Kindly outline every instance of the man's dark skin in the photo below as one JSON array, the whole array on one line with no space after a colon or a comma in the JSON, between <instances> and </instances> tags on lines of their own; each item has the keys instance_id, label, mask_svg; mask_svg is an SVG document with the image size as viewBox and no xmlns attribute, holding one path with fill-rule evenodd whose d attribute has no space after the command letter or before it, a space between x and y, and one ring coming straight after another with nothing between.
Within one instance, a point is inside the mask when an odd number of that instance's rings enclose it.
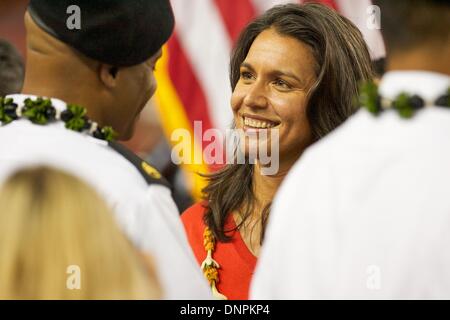
<instances>
[{"instance_id":1,"label":"man's dark skin","mask_svg":"<svg viewBox=\"0 0 450 320\"><path fill-rule=\"evenodd\" d=\"M101 126L112 126L117 133L119 140L126 140L132 137L135 124L141 111L156 90L156 82L153 73L156 62L161 56L161 49L145 62L134 66L119 68L93 60L83 55L44 31L36 24L27 11L25 15L25 22L27 33L27 55L25 79L22 93L61 99L68 103L78 104L86 108L90 118Z\"/></svg>"}]
</instances>

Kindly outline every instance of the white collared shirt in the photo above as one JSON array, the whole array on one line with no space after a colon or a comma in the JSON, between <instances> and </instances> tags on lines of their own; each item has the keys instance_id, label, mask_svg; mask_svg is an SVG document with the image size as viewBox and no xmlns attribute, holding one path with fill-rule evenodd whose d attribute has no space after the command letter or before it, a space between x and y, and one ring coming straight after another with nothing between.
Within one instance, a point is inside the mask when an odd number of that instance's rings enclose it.
<instances>
[{"instance_id":1,"label":"white collared shirt","mask_svg":"<svg viewBox=\"0 0 450 320\"><path fill-rule=\"evenodd\" d=\"M386 111L377 117L364 110L359 111L331 134L309 148L288 174L275 199L264 243L251 288L251 299L415 299L450 298L450 108L431 107L420 110L412 119L402 119L395 110ZM380 94L391 99L404 91L432 101L446 92L450 84L450 77L436 73L416 71L388 72L380 83Z\"/></svg>"},{"instance_id":2,"label":"white collared shirt","mask_svg":"<svg viewBox=\"0 0 450 320\"><path fill-rule=\"evenodd\" d=\"M190 248L180 220L178 211L171 197L170 190L162 185L149 185L139 173L136 168L121 155L110 148L105 141L99 140L88 135L66 129L61 121L42 126L34 124L24 118L0 127L0 182L4 180L18 168L42 164L50 165L62 169L79 177L97 189L113 209L120 226L138 248L150 253L155 259L158 274L163 290L165 299L210 299L211 295L206 281L201 273ZM59 112L65 109L66 103L57 99L52 99L52 103ZM20 106L26 98L33 96L21 95L9 95Z\"/></svg>"}]
</instances>

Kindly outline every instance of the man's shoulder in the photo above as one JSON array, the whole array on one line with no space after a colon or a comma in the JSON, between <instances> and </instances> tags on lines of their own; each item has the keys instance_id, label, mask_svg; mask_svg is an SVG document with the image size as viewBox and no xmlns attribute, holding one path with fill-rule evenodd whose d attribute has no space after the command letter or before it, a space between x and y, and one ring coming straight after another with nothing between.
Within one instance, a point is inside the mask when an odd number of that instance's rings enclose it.
<instances>
[{"instance_id":1,"label":"man's shoulder","mask_svg":"<svg viewBox=\"0 0 450 320\"><path fill-rule=\"evenodd\" d=\"M70 171L84 176L89 175L98 180L104 180L110 183L129 183L134 182L128 187L132 188L138 185L142 187L153 185L170 186L156 169L123 146L117 143L108 143L85 134L76 132L66 129L59 123L43 126L35 125L23 119L0 128L0 149L8 148L8 153L0 154L0 162L9 162L14 161L29 164L44 162L45 163L60 165Z\"/></svg>"},{"instance_id":2,"label":"man's shoulder","mask_svg":"<svg viewBox=\"0 0 450 320\"><path fill-rule=\"evenodd\" d=\"M145 161L123 145L119 143L115 142L109 142L108 146L118 154L128 161L136 170L142 177L148 185L161 185L166 187L170 189L171 185L154 166Z\"/></svg>"},{"instance_id":3,"label":"man's shoulder","mask_svg":"<svg viewBox=\"0 0 450 320\"><path fill-rule=\"evenodd\" d=\"M420 147L427 148L448 145L445 136L450 135L450 110L445 108L431 107L418 112L410 119L404 119L396 112L392 110L384 112L377 117L362 109L348 119L337 128L308 148L305 153L308 157L317 157L332 156L329 160L347 156L352 154L373 153L378 151L383 152L387 150L393 151L403 152L420 149ZM435 143L431 145L428 143L431 138Z\"/></svg>"},{"instance_id":4,"label":"man's shoulder","mask_svg":"<svg viewBox=\"0 0 450 320\"><path fill-rule=\"evenodd\" d=\"M387 111L376 117L365 110L361 110L328 135L308 148L290 171L287 181L295 186L302 183L298 181L314 181L314 185L323 187L325 185L329 186L340 181L355 181L361 177L368 177L373 172L383 172L389 167L401 166L420 167L432 165L443 170L450 159L450 146L447 138L450 134L450 110L436 107L431 107L420 111L410 119L403 119L395 111ZM309 184L307 188L311 189L313 185Z\"/></svg>"}]
</instances>

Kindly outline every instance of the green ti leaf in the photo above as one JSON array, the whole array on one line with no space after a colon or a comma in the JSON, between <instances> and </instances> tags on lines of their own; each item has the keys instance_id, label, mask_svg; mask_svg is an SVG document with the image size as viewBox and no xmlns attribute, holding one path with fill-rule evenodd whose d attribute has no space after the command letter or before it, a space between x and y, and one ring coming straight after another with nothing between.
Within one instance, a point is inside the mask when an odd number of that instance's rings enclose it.
<instances>
[{"instance_id":1,"label":"green ti leaf","mask_svg":"<svg viewBox=\"0 0 450 320\"><path fill-rule=\"evenodd\" d=\"M13 103L13 99L12 98L8 98L0 97L0 121L1 121L3 125L7 124L13 121L14 119L7 115L5 111L5 106L9 105Z\"/></svg>"},{"instance_id":2,"label":"green ti leaf","mask_svg":"<svg viewBox=\"0 0 450 320\"><path fill-rule=\"evenodd\" d=\"M101 128L101 131L104 136L106 141L112 141L116 139L117 135L117 134L112 127L108 126Z\"/></svg>"},{"instance_id":3,"label":"green ti leaf","mask_svg":"<svg viewBox=\"0 0 450 320\"><path fill-rule=\"evenodd\" d=\"M368 111L375 115L379 113L379 107L377 103L378 95L378 90L377 85L373 82L365 82L360 85L359 103L360 105L365 107Z\"/></svg>"},{"instance_id":4,"label":"green ti leaf","mask_svg":"<svg viewBox=\"0 0 450 320\"><path fill-rule=\"evenodd\" d=\"M86 112L87 112L85 108L81 106L73 104L67 104L67 109L71 112L73 116L70 120L66 122L65 127L71 130L77 131L81 131L85 128L86 120Z\"/></svg>"},{"instance_id":5,"label":"green ti leaf","mask_svg":"<svg viewBox=\"0 0 450 320\"><path fill-rule=\"evenodd\" d=\"M410 103L410 97L409 95L405 93L401 93L401 94L397 96L393 103L394 108L399 111L400 116L407 119L412 117L414 113L414 109Z\"/></svg>"},{"instance_id":6,"label":"green ti leaf","mask_svg":"<svg viewBox=\"0 0 450 320\"><path fill-rule=\"evenodd\" d=\"M36 124L44 125L48 123L47 113L47 109L51 107L51 101L48 99L44 99L40 97L34 101L29 98L25 100L25 108L22 114L32 122Z\"/></svg>"}]
</instances>

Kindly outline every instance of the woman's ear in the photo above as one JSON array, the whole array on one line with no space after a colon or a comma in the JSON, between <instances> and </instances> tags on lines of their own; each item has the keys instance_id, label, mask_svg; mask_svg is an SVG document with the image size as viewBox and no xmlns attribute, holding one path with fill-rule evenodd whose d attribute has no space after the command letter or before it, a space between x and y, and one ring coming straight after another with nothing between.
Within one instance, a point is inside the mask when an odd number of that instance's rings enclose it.
<instances>
[{"instance_id":1,"label":"woman's ear","mask_svg":"<svg viewBox=\"0 0 450 320\"><path fill-rule=\"evenodd\" d=\"M102 83L108 88L115 88L117 85L117 77L119 70L118 68L110 65L104 64L100 64L99 67L99 77Z\"/></svg>"}]
</instances>

